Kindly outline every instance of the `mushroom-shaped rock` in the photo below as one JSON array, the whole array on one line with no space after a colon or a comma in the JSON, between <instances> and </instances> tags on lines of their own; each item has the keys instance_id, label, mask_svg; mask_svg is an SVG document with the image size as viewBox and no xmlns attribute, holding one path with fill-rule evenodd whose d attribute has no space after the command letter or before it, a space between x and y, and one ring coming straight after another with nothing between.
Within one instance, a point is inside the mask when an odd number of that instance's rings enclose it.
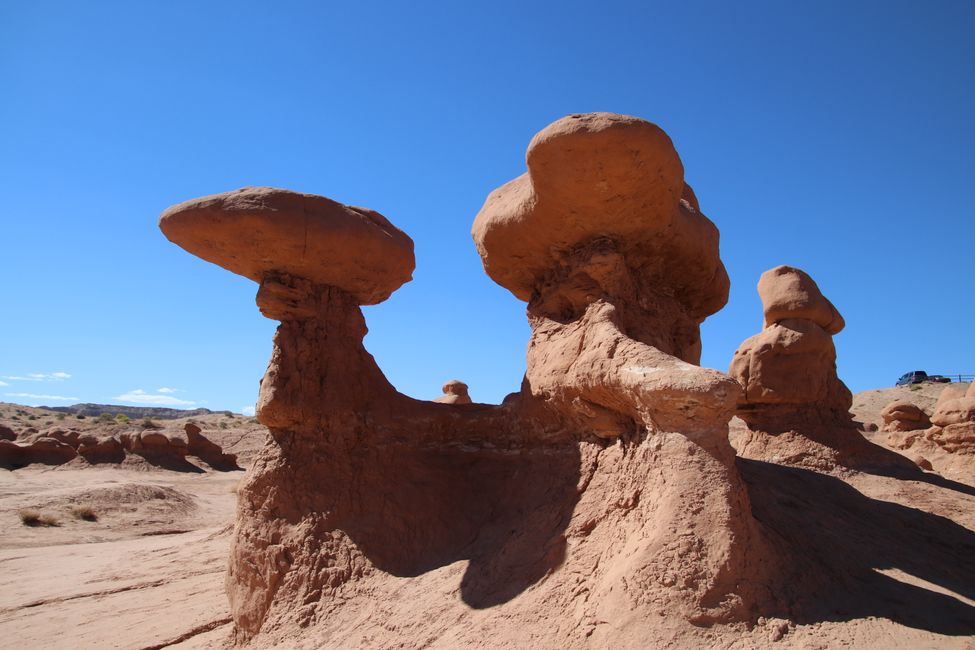
<instances>
[{"instance_id":1,"label":"mushroom-shaped rock","mask_svg":"<svg viewBox=\"0 0 975 650\"><path fill-rule=\"evenodd\" d=\"M763 273L758 284L758 291L763 304L764 314L764 328L786 319L802 319L814 322L830 334L835 334L841 331L845 325L844 319L830 301L824 297L815 281L805 272L795 267L781 265Z\"/></svg>"},{"instance_id":2,"label":"mushroom-shaped rock","mask_svg":"<svg viewBox=\"0 0 975 650\"><path fill-rule=\"evenodd\" d=\"M910 431L926 429L931 426L930 418L920 407L906 400L895 400L887 405L881 412L884 425L883 430L889 432Z\"/></svg>"},{"instance_id":3,"label":"mushroom-shaped rock","mask_svg":"<svg viewBox=\"0 0 975 650\"><path fill-rule=\"evenodd\" d=\"M622 255L628 268L662 286L678 299L689 316L699 323L726 303L730 282L718 254L718 230L698 211L696 198L683 180L683 166L669 137L659 127L643 119L610 113L593 113L564 117L537 133L526 152L528 172L491 192L475 220L472 234L488 275L520 299L528 302L564 267L574 265L570 258L581 248L595 241L606 244Z\"/></svg>"},{"instance_id":4,"label":"mushroom-shaped rock","mask_svg":"<svg viewBox=\"0 0 975 650\"><path fill-rule=\"evenodd\" d=\"M68 462L77 456L77 453L72 446L54 438L45 437L41 437L31 443L26 448L27 454L27 458L30 463L40 463L50 465L59 465Z\"/></svg>"},{"instance_id":5,"label":"mushroom-shaped rock","mask_svg":"<svg viewBox=\"0 0 975 650\"><path fill-rule=\"evenodd\" d=\"M194 255L261 283L269 275L299 277L314 284L341 288L360 305L377 304L410 279L414 266L413 241L378 212L363 208L348 206L324 197L268 187L248 187L242 189L195 199L170 207L160 217L159 226L168 239Z\"/></svg>"},{"instance_id":6,"label":"mushroom-shaped rock","mask_svg":"<svg viewBox=\"0 0 975 650\"><path fill-rule=\"evenodd\" d=\"M432 401L437 403L454 404L470 404L472 401L468 393L468 385L458 380L450 380L443 385L442 390L444 395Z\"/></svg>"}]
</instances>

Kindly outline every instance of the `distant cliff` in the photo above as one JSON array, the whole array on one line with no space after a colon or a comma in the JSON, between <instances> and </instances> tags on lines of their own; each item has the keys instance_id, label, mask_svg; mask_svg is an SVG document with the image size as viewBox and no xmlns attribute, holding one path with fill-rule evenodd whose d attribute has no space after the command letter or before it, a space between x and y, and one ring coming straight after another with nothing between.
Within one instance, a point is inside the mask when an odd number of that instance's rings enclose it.
<instances>
[{"instance_id":1,"label":"distant cliff","mask_svg":"<svg viewBox=\"0 0 975 650\"><path fill-rule=\"evenodd\" d=\"M55 407L41 406L40 408L77 415L92 416L96 417L103 413L108 413L113 416L123 414L134 419L147 417L161 419L174 419L206 415L214 412L205 408L201 408L190 410L154 407L127 406L89 403L82 403L69 406Z\"/></svg>"}]
</instances>

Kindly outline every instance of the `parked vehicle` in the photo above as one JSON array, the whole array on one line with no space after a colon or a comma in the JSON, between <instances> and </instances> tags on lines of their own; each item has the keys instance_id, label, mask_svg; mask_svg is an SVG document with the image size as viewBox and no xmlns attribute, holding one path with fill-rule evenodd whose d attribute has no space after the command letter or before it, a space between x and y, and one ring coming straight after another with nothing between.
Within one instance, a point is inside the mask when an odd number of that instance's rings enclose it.
<instances>
[{"instance_id":1,"label":"parked vehicle","mask_svg":"<svg viewBox=\"0 0 975 650\"><path fill-rule=\"evenodd\" d=\"M897 381L895 385L899 386L917 384L927 381L937 383L950 383L950 379L941 375L928 375L925 371L917 370L902 375Z\"/></svg>"}]
</instances>

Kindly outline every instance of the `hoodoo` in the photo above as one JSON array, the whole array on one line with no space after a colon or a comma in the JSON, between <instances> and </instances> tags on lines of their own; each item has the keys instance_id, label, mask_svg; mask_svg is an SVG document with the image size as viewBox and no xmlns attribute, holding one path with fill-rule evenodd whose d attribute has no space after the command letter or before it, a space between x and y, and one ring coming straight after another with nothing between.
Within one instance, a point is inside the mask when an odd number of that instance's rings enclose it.
<instances>
[{"instance_id":1,"label":"hoodoo","mask_svg":"<svg viewBox=\"0 0 975 650\"><path fill-rule=\"evenodd\" d=\"M630 647L710 624L748 619L766 595L770 556L751 511L726 433L742 389L721 372L701 368L699 325L727 301L728 279L718 253L718 234L684 181L682 163L664 131L644 120L605 112L565 117L541 131L528 146L526 173L490 194L474 223L473 236L488 275L527 303L532 333L523 388L498 406L463 403L461 382L449 382L439 403L411 399L394 390L362 343L366 328L359 305L379 303L411 276L412 242L379 213L285 190L250 188L185 203L164 212L159 225L170 239L189 251L259 283L257 302L263 314L280 322L256 412L272 434L242 489L227 581L238 643L333 646L441 644L445 646Z\"/></svg>"}]
</instances>

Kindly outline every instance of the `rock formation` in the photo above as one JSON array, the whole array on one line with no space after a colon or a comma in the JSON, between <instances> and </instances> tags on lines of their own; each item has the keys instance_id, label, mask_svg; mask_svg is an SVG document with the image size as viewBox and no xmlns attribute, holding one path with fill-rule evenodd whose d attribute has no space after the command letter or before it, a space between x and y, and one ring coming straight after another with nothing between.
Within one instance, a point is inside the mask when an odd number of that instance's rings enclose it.
<instances>
[{"instance_id":1,"label":"rock formation","mask_svg":"<svg viewBox=\"0 0 975 650\"><path fill-rule=\"evenodd\" d=\"M187 456L197 457L219 471L238 470L235 454L225 454L219 446L203 436L199 427L190 423L186 425L185 433L159 431L150 429L125 431L117 435L84 433L74 429L53 428L40 432L32 428L26 430L13 440L0 439L0 468L17 469L33 464L62 465L79 457L90 464L111 463L123 463L129 455L139 456L151 464L178 471L201 471L198 467L186 461Z\"/></svg>"},{"instance_id":2,"label":"rock formation","mask_svg":"<svg viewBox=\"0 0 975 650\"><path fill-rule=\"evenodd\" d=\"M468 385L458 380L450 380L444 384L442 388L443 396L432 400L437 403L454 404L470 404L472 401L468 393Z\"/></svg>"},{"instance_id":3,"label":"rock formation","mask_svg":"<svg viewBox=\"0 0 975 650\"><path fill-rule=\"evenodd\" d=\"M257 403L257 415L272 435L242 489L227 582L238 642L293 643L297 633L316 646L362 646L381 635L391 644L486 645L502 626L514 646L642 645L653 631L743 619L764 596L772 560L756 527L726 434L740 391L736 381L700 366L699 324L727 300L728 279L718 254L718 230L701 212L670 139L656 126L637 118L601 113L569 116L542 130L528 146L528 172L491 193L474 222L473 235L487 274L527 303L532 333L523 388L499 406L474 404L458 410L409 398L394 390L362 343L366 328L359 305L380 302L411 276L413 242L378 213L287 190L248 188L180 204L163 213L159 225L168 238L194 254L258 282L257 303L264 316L281 321ZM383 622L394 617L409 624L386 630Z\"/></svg>"},{"instance_id":4,"label":"rock formation","mask_svg":"<svg viewBox=\"0 0 975 650\"><path fill-rule=\"evenodd\" d=\"M763 304L764 330L744 341L734 354L728 371L744 389L735 412L747 426L736 431L733 440L738 454L748 458L808 466L827 470L839 465L859 468L903 465L904 459L867 441L859 432L850 412L853 396L837 376L835 348L831 337L845 327L842 317L808 274L794 267L778 266L762 274L757 288Z\"/></svg>"},{"instance_id":5,"label":"rock formation","mask_svg":"<svg viewBox=\"0 0 975 650\"><path fill-rule=\"evenodd\" d=\"M240 469L237 464L237 457L233 454L224 453L221 447L202 434L202 428L194 423L190 422L183 427L187 438L187 453L204 461L215 469L226 471Z\"/></svg>"},{"instance_id":6,"label":"rock formation","mask_svg":"<svg viewBox=\"0 0 975 650\"><path fill-rule=\"evenodd\" d=\"M881 417L884 423L882 430L888 432L904 432L925 429L931 426L931 421L928 415L919 407L912 403L905 400L895 400L887 405L881 412Z\"/></svg>"}]
</instances>

